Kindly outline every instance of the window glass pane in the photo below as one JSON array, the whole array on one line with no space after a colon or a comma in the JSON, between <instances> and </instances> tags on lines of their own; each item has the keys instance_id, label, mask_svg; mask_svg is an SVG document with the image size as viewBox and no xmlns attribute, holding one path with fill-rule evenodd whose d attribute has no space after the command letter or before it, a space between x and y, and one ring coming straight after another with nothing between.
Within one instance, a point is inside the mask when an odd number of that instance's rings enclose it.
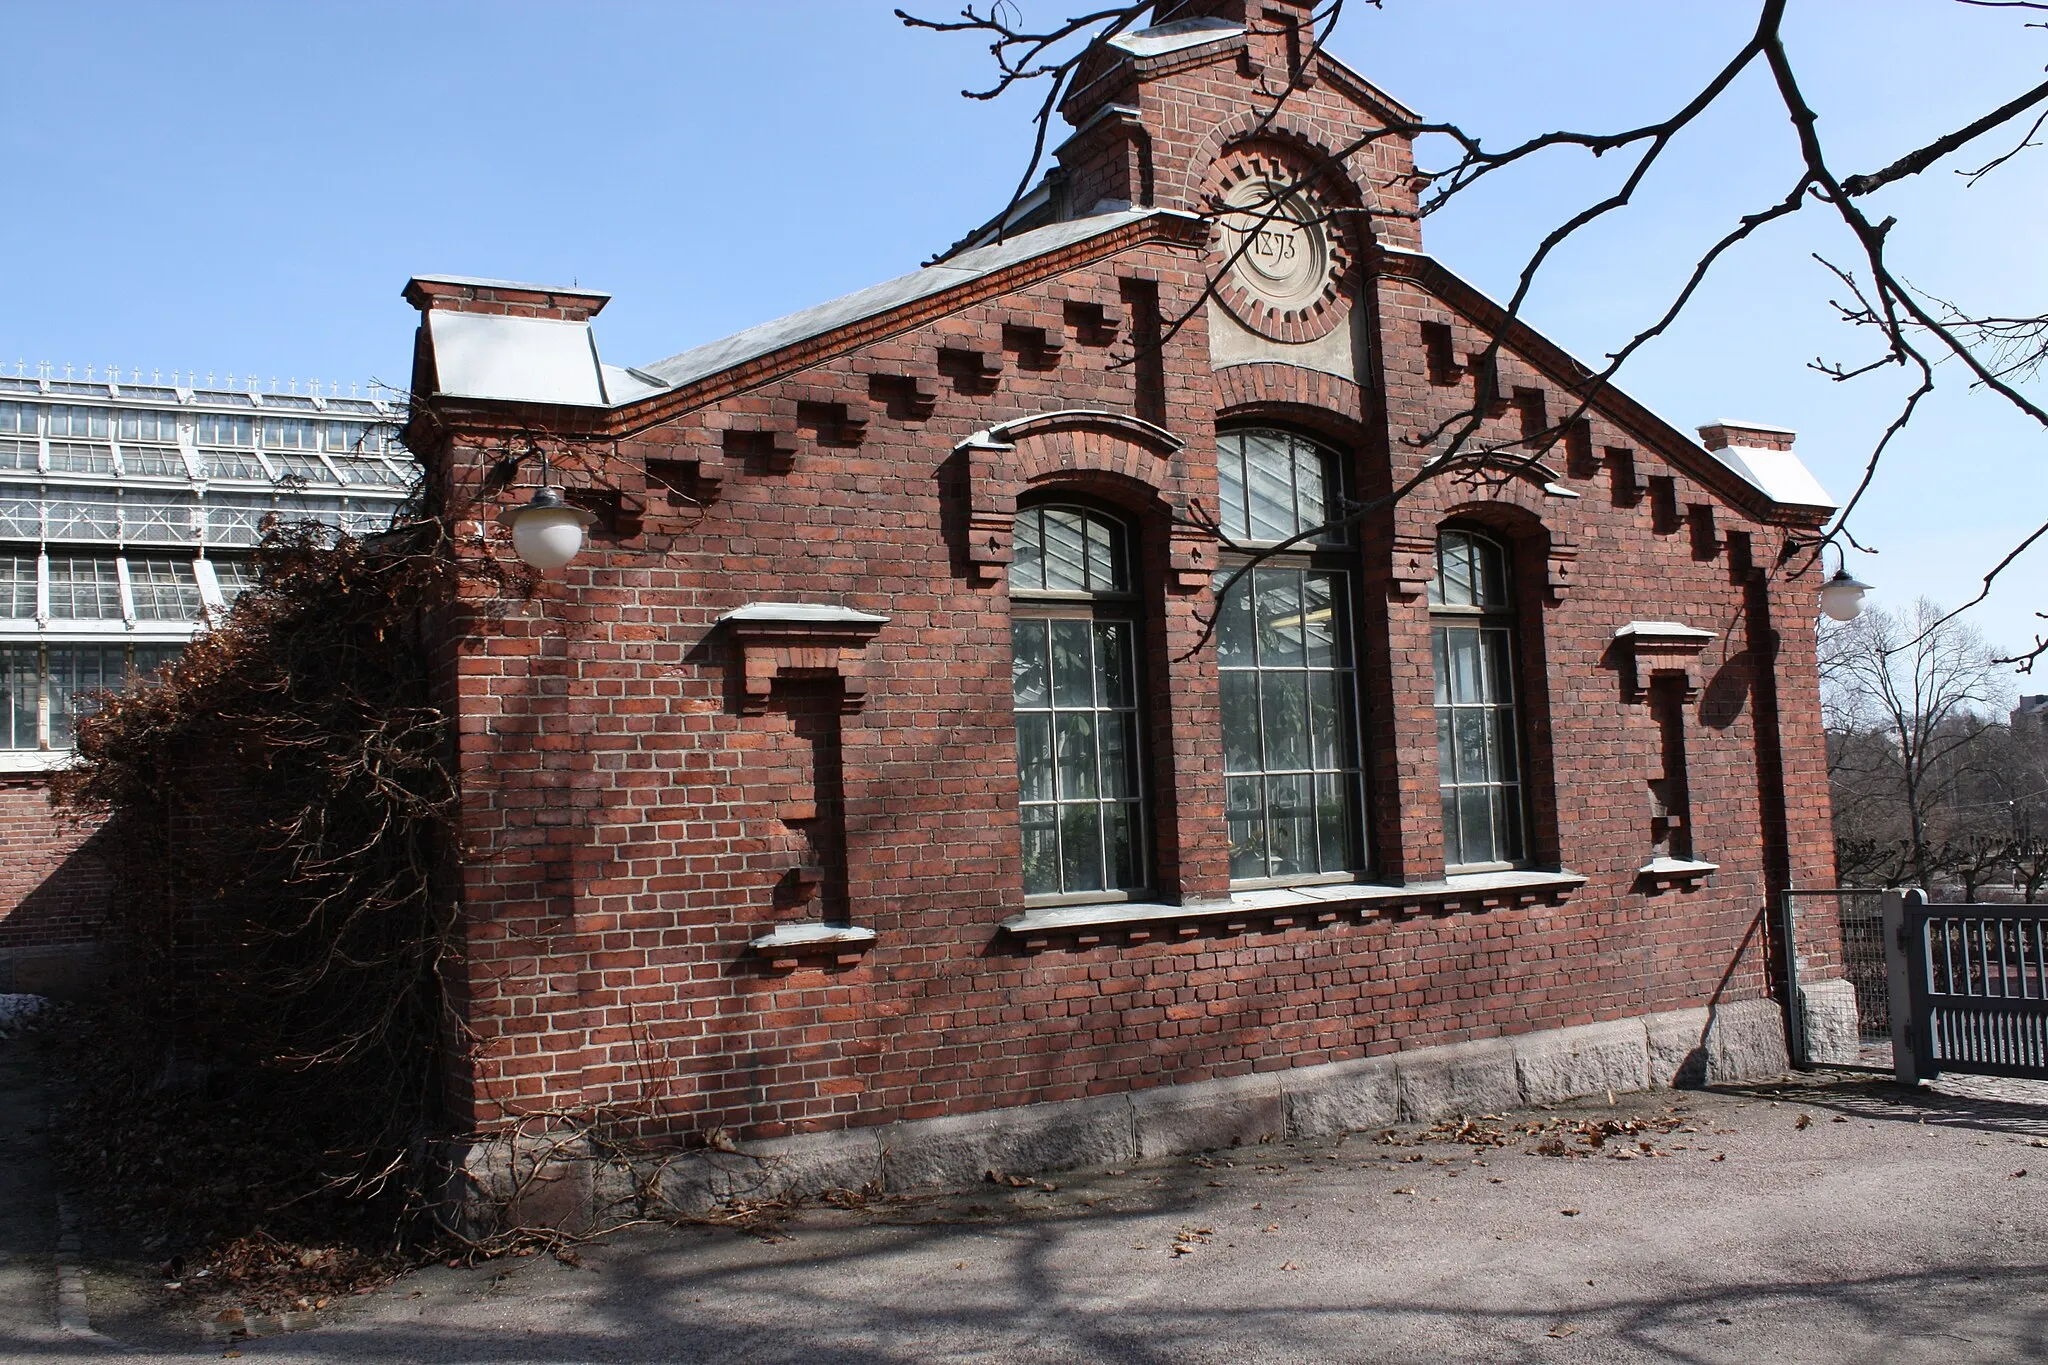
<instances>
[{"instance_id":1,"label":"window glass pane","mask_svg":"<svg viewBox=\"0 0 2048 1365\"><path fill-rule=\"evenodd\" d=\"M133 476L162 477L186 477L187 470L183 460L174 449L130 446L123 449L122 462L125 474Z\"/></svg>"},{"instance_id":2,"label":"window glass pane","mask_svg":"<svg viewBox=\"0 0 2048 1365\"><path fill-rule=\"evenodd\" d=\"M1123 575L1117 563L1117 545L1109 523L1098 518L1088 518L1086 522L1087 562L1088 588L1095 591L1110 590L1122 580Z\"/></svg>"},{"instance_id":3,"label":"window glass pane","mask_svg":"<svg viewBox=\"0 0 2048 1365\"><path fill-rule=\"evenodd\" d=\"M1021 512L1015 520L1013 532L1013 557L1007 574L1012 589L1039 590L1045 587L1041 537L1042 515L1035 509Z\"/></svg>"},{"instance_id":4,"label":"window glass pane","mask_svg":"<svg viewBox=\"0 0 2048 1365\"><path fill-rule=\"evenodd\" d=\"M1308 692L1310 749L1308 766L1318 770L1333 771L1345 766L1343 756L1347 750L1339 694L1339 676L1332 672L1315 671L1304 674Z\"/></svg>"},{"instance_id":5,"label":"window glass pane","mask_svg":"<svg viewBox=\"0 0 2048 1365\"><path fill-rule=\"evenodd\" d=\"M1095 741L1095 716L1090 713L1059 713L1055 719L1055 739L1058 786L1057 795L1062 802L1093 801L1097 796L1098 757Z\"/></svg>"},{"instance_id":6,"label":"window glass pane","mask_svg":"<svg viewBox=\"0 0 2048 1365\"><path fill-rule=\"evenodd\" d=\"M49 647L50 741L52 748L67 749L74 744L76 719L94 709L86 695L96 691L117 689L122 686L125 664L123 648L111 647Z\"/></svg>"},{"instance_id":7,"label":"window glass pane","mask_svg":"<svg viewBox=\"0 0 2048 1365\"><path fill-rule=\"evenodd\" d=\"M1091 643L1092 622L1066 619L1051 621L1051 668L1054 704L1062 708L1088 708L1094 704L1094 681Z\"/></svg>"},{"instance_id":8,"label":"window glass pane","mask_svg":"<svg viewBox=\"0 0 2048 1365\"><path fill-rule=\"evenodd\" d=\"M1344 618L1347 608L1342 591L1342 580L1333 574L1311 573L1303 576L1303 617L1308 665L1313 668L1340 667L1349 663Z\"/></svg>"},{"instance_id":9,"label":"window glass pane","mask_svg":"<svg viewBox=\"0 0 2048 1365\"><path fill-rule=\"evenodd\" d=\"M1131 802L1118 802L1103 806L1105 853L1111 886L1126 887L1138 885L1141 881L1140 851L1138 843L1139 820L1136 804Z\"/></svg>"},{"instance_id":10,"label":"window glass pane","mask_svg":"<svg viewBox=\"0 0 2048 1365\"><path fill-rule=\"evenodd\" d=\"M1245 434L1246 468L1248 487L1249 535L1254 540L1281 540L1298 530L1294 499L1292 460L1287 438L1279 433L1251 432Z\"/></svg>"},{"instance_id":11,"label":"window glass pane","mask_svg":"<svg viewBox=\"0 0 2048 1365\"><path fill-rule=\"evenodd\" d=\"M1501 547L1491 541L1475 537L1470 542L1474 565L1473 580L1475 597L1479 605L1490 607L1505 607L1509 605L1506 583L1505 556Z\"/></svg>"},{"instance_id":12,"label":"window glass pane","mask_svg":"<svg viewBox=\"0 0 2048 1365\"><path fill-rule=\"evenodd\" d=\"M1043 549L1045 568L1045 588L1055 591L1087 591L1084 514L1074 509L1048 508L1043 511Z\"/></svg>"},{"instance_id":13,"label":"window glass pane","mask_svg":"<svg viewBox=\"0 0 2048 1365\"><path fill-rule=\"evenodd\" d=\"M183 651L183 645L135 645L133 649L133 669L136 677L146 679L151 678L166 664L180 657Z\"/></svg>"},{"instance_id":14,"label":"window glass pane","mask_svg":"<svg viewBox=\"0 0 2048 1365\"><path fill-rule=\"evenodd\" d=\"M1058 829L1058 806L1050 804L1023 807L1022 812L1022 860L1025 893L1031 895L1057 893L1061 890Z\"/></svg>"},{"instance_id":15,"label":"window glass pane","mask_svg":"<svg viewBox=\"0 0 2048 1365\"><path fill-rule=\"evenodd\" d=\"M1300 770L1308 767L1308 708L1305 672L1268 671L1262 674L1262 707L1265 768L1269 771Z\"/></svg>"},{"instance_id":16,"label":"window glass pane","mask_svg":"<svg viewBox=\"0 0 2048 1365\"><path fill-rule=\"evenodd\" d=\"M1259 675L1254 669L1224 671L1220 677L1225 766L1226 772L1257 772L1261 770L1260 714L1258 694Z\"/></svg>"},{"instance_id":17,"label":"window glass pane","mask_svg":"<svg viewBox=\"0 0 2048 1365\"><path fill-rule=\"evenodd\" d=\"M1294 480L1297 495L1296 530L1307 530L1323 523L1326 519L1324 455L1311 443L1297 439L1293 442Z\"/></svg>"},{"instance_id":18,"label":"window glass pane","mask_svg":"<svg viewBox=\"0 0 2048 1365\"><path fill-rule=\"evenodd\" d=\"M0 647L0 747L17 750L38 748L38 700L40 689L38 651L33 647Z\"/></svg>"},{"instance_id":19,"label":"window glass pane","mask_svg":"<svg viewBox=\"0 0 2048 1365\"><path fill-rule=\"evenodd\" d=\"M1252 592L1251 575L1246 575L1220 604L1217 631L1218 662L1221 667L1253 666L1256 661L1252 615ZM1230 578L1230 574L1217 574L1213 581L1219 591Z\"/></svg>"},{"instance_id":20,"label":"window glass pane","mask_svg":"<svg viewBox=\"0 0 2048 1365\"><path fill-rule=\"evenodd\" d=\"M1061 867L1064 889L1069 892L1105 890L1103 874L1103 844L1099 806L1091 802L1062 804L1060 811Z\"/></svg>"},{"instance_id":21,"label":"window glass pane","mask_svg":"<svg viewBox=\"0 0 2048 1365\"><path fill-rule=\"evenodd\" d=\"M35 616L37 604L37 558L33 555L0 555L0 614L11 619L29 619Z\"/></svg>"},{"instance_id":22,"label":"window glass pane","mask_svg":"<svg viewBox=\"0 0 2048 1365\"><path fill-rule=\"evenodd\" d=\"M1101 793L1105 798L1128 799L1138 796L1137 777L1134 766L1136 751L1136 716L1131 712L1103 716L1099 732Z\"/></svg>"},{"instance_id":23,"label":"window glass pane","mask_svg":"<svg viewBox=\"0 0 2048 1365\"><path fill-rule=\"evenodd\" d=\"M122 615L117 566L113 559L60 556L49 560L49 608L52 618L90 620L120 620Z\"/></svg>"},{"instance_id":24,"label":"window glass pane","mask_svg":"<svg viewBox=\"0 0 2048 1365\"><path fill-rule=\"evenodd\" d=\"M256 577L253 567L245 561L234 559L214 559L210 561L224 605L231 607L242 593L256 584Z\"/></svg>"},{"instance_id":25,"label":"window glass pane","mask_svg":"<svg viewBox=\"0 0 2048 1365\"><path fill-rule=\"evenodd\" d=\"M189 563L162 559L129 558L130 590L137 618L143 620L196 621L199 616L200 601L197 583Z\"/></svg>"},{"instance_id":26,"label":"window glass pane","mask_svg":"<svg viewBox=\"0 0 2048 1365\"><path fill-rule=\"evenodd\" d=\"M1447 632L1451 670L1449 685L1450 699L1455 703L1472 703L1484 700L1480 660L1479 631L1475 629L1452 629Z\"/></svg>"},{"instance_id":27,"label":"window glass pane","mask_svg":"<svg viewBox=\"0 0 2048 1365\"><path fill-rule=\"evenodd\" d=\"M1013 622L1013 697L1017 707L1044 707L1048 700L1047 664L1047 622L1041 619L1020 619Z\"/></svg>"},{"instance_id":28,"label":"window glass pane","mask_svg":"<svg viewBox=\"0 0 2048 1365\"><path fill-rule=\"evenodd\" d=\"M38 429L37 415L38 411L36 405L13 402L0 402L0 433L35 436Z\"/></svg>"},{"instance_id":29,"label":"window glass pane","mask_svg":"<svg viewBox=\"0 0 2048 1365\"><path fill-rule=\"evenodd\" d=\"M83 474L111 474L113 470L113 452L111 446L86 445L71 443L52 443L49 449L49 467L53 472Z\"/></svg>"},{"instance_id":30,"label":"window glass pane","mask_svg":"<svg viewBox=\"0 0 2048 1365\"><path fill-rule=\"evenodd\" d=\"M1221 525L1226 536L1233 540L1248 536L1246 516L1243 436L1231 433L1219 439L1219 489Z\"/></svg>"},{"instance_id":31,"label":"window glass pane","mask_svg":"<svg viewBox=\"0 0 2048 1365\"><path fill-rule=\"evenodd\" d=\"M1438 576L1431 595L1432 602L1443 605L1460 606L1473 604L1468 538L1458 532L1447 532L1440 539L1438 550Z\"/></svg>"},{"instance_id":32,"label":"window glass pane","mask_svg":"<svg viewBox=\"0 0 2048 1365\"><path fill-rule=\"evenodd\" d=\"M1230 778L1226 785L1226 809L1230 855L1230 875L1236 879L1260 878L1267 875L1268 859L1265 832L1264 779L1254 776Z\"/></svg>"},{"instance_id":33,"label":"window glass pane","mask_svg":"<svg viewBox=\"0 0 2048 1365\"><path fill-rule=\"evenodd\" d=\"M1050 801L1055 799L1050 715L1024 713L1017 716L1018 755L1020 779L1020 799L1025 802Z\"/></svg>"},{"instance_id":34,"label":"window glass pane","mask_svg":"<svg viewBox=\"0 0 2048 1365\"><path fill-rule=\"evenodd\" d=\"M1462 841L1469 861L1486 862L1503 860L1504 854L1495 843L1492 822L1494 790L1484 785L1459 787L1460 817L1463 833Z\"/></svg>"},{"instance_id":35,"label":"window glass pane","mask_svg":"<svg viewBox=\"0 0 2048 1365\"><path fill-rule=\"evenodd\" d=\"M1105 707L1131 707L1135 705L1130 622L1106 621L1095 623L1095 641L1098 676L1098 703Z\"/></svg>"},{"instance_id":36,"label":"window glass pane","mask_svg":"<svg viewBox=\"0 0 2048 1365\"><path fill-rule=\"evenodd\" d=\"M1322 872L1340 872L1354 866L1358 862L1354 838L1357 822L1353 814L1351 796L1354 784L1345 773L1319 773L1316 777L1316 813L1320 851L1320 861L1316 870Z\"/></svg>"},{"instance_id":37,"label":"window glass pane","mask_svg":"<svg viewBox=\"0 0 2048 1365\"><path fill-rule=\"evenodd\" d=\"M1300 585L1301 575L1291 570L1261 568L1255 572L1255 607L1259 661L1265 667L1298 667L1305 664L1305 638Z\"/></svg>"},{"instance_id":38,"label":"window glass pane","mask_svg":"<svg viewBox=\"0 0 2048 1365\"><path fill-rule=\"evenodd\" d=\"M1317 871L1315 813L1312 797L1312 779L1304 774L1269 777L1270 876L1294 876Z\"/></svg>"}]
</instances>

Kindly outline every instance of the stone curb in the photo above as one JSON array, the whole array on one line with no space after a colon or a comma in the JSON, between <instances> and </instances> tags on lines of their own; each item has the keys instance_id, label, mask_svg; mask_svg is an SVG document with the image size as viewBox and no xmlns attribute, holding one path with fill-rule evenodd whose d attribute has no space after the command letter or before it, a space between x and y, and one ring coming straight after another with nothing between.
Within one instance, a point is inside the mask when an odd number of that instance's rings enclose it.
<instances>
[{"instance_id":1,"label":"stone curb","mask_svg":"<svg viewBox=\"0 0 2048 1365\"><path fill-rule=\"evenodd\" d=\"M694 1216L731 1201L809 1195L836 1188L898 1191L970 1184L992 1170L1007 1174L1115 1167L1136 1161L1293 1138L1324 1138L1373 1127L1553 1104L1585 1096L1781 1076L1788 1068L1782 1009L1773 1000L1756 1000L1416 1049L1377 1057L1140 1090L1128 1094L1023 1106L740 1144L732 1151L688 1151L637 1172L596 1173L593 1160L563 1161L544 1220L559 1227L600 1223L622 1189L638 1189L665 1211ZM502 1142L471 1148L462 1164L469 1176L463 1221L477 1227L509 1202L494 1176L515 1167ZM518 1221L531 1223L542 1210L527 1202Z\"/></svg>"},{"instance_id":2,"label":"stone curb","mask_svg":"<svg viewBox=\"0 0 2048 1365\"><path fill-rule=\"evenodd\" d=\"M82 1236L79 1217L70 1202L60 1197L58 1201L58 1232L55 1249L55 1268L58 1329L65 1334L84 1341L110 1346L117 1344L91 1327L85 1277L82 1262Z\"/></svg>"}]
</instances>

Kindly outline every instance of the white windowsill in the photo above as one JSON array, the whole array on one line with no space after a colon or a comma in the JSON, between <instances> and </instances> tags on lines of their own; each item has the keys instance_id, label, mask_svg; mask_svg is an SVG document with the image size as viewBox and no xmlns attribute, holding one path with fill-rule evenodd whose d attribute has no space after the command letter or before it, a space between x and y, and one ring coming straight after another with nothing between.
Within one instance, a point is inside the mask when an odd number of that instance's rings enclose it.
<instances>
[{"instance_id":1,"label":"white windowsill","mask_svg":"<svg viewBox=\"0 0 2048 1365\"><path fill-rule=\"evenodd\" d=\"M68 766L75 757L74 751L68 750L10 750L0 751L0 774L40 773L54 771Z\"/></svg>"},{"instance_id":2,"label":"white windowsill","mask_svg":"<svg viewBox=\"0 0 2048 1365\"><path fill-rule=\"evenodd\" d=\"M1638 875L1657 877L1680 877L1703 876L1719 870L1719 865L1715 863L1658 857L1638 869Z\"/></svg>"},{"instance_id":3,"label":"white windowsill","mask_svg":"<svg viewBox=\"0 0 2048 1365\"><path fill-rule=\"evenodd\" d=\"M1574 872L1517 870L1453 876L1437 881L1396 886L1362 883L1317 884L1238 891L1225 900L1176 905L1130 902L1031 908L1002 922L1000 928L1011 935L1176 921L1209 921L1247 915L1269 916L1297 911L1314 912L1495 897L1520 893L1548 894L1576 889L1588 880Z\"/></svg>"},{"instance_id":4,"label":"white windowsill","mask_svg":"<svg viewBox=\"0 0 2048 1365\"><path fill-rule=\"evenodd\" d=\"M875 930L866 927L809 922L779 925L773 930L750 941L750 947L757 952L769 952L781 949L835 945L868 945L877 938Z\"/></svg>"}]
</instances>

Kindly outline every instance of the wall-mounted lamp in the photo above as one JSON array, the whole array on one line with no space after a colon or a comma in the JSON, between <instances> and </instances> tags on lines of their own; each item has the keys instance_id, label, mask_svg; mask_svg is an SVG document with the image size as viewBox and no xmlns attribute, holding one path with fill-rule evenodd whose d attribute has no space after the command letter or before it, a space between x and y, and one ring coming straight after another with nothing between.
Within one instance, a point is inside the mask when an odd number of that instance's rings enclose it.
<instances>
[{"instance_id":1,"label":"wall-mounted lamp","mask_svg":"<svg viewBox=\"0 0 2048 1365\"><path fill-rule=\"evenodd\" d=\"M523 562L544 573L571 563L582 548L586 529L597 519L594 513L567 503L551 483L551 474L545 450L541 450L541 486L526 505L501 512L498 520L511 531L515 552Z\"/></svg>"},{"instance_id":2,"label":"wall-mounted lamp","mask_svg":"<svg viewBox=\"0 0 2048 1365\"><path fill-rule=\"evenodd\" d=\"M1845 559L1838 563L1837 573L1825 583L1820 594L1821 611L1831 620L1844 623L1854 620L1862 612L1864 595L1872 586L1857 579L1848 573ZM1837 547L1838 556L1842 555L1841 549Z\"/></svg>"}]
</instances>

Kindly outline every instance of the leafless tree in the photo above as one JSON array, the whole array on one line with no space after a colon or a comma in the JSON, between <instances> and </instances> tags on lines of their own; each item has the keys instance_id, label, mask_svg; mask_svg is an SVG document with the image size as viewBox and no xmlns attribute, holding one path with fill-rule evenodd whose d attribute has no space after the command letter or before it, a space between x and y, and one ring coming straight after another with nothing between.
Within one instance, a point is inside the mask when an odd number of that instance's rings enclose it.
<instances>
[{"instance_id":1,"label":"leafless tree","mask_svg":"<svg viewBox=\"0 0 2048 1365\"><path fill-rule=\"evenodd\" d=\"M1440 164L1421 172L1423 215L1439 212L1479 182L1525 165L1536 172L1559 156L1627 157L1621 186L1566 215L1536 246L1519 273L1504 322L1474 364L1483 374L1555 251L1575 234L1629 205L1655 164L1722 103L1750 95L1732 93L1743 74L1760 69L1784 111L1798 166L1777 198L1729 206L1726 232L1694 260L1682 285L1653 318L1607 354L1605 363L1559 422L1501 448L1483 440L1484 399L1411 442L1437 449L1414 476L1383 499L1347 506L1342 521L1360 521L1434 477L1474 473L1504 460L1537 458L1558 442L1625 362L1672 326L1731 247L1797 214L1824 214L1837 227L1838 250L1821 260L1844 291L1836 305L1841 317L1875 342L1856 358L1811 362L1839 383L1893 370L1908 376L1908 392L1871 450L1850 499L1809 552L1828 542L1856 544L1850 521L1892 446L1946 373L1997 397L2048 432L2048 409L2022 388L2048 357L2048 312L1943 299L1913 284L1891 245L1899 218L1886 210L1886 190L1942 169L1976 183L2035 146L2048 118L2048 80L2021 91L1987 93L1984 111L1872 168L1839 165L1803 87L1800 64L1784 39L1788 0L1757 0L1755 27L1701 85L1674 93L1667 116L1637 126L1608 129L1557 128L1501 145L1455 122L1394 123L1368 132L1303 173L1302 183L1385 137L1415 138L1441 152ZM989 41L995 79L967 97L988 101L1022 91L1036 95L1034 142L1011 205L1027 193L1045 157L1059 101L1108 39L1146 26L1155 8L1151 0L1102 5L1058 21L1028 22L1017 0L975 0L950 19L896 12L906 25L942 33L969 33ZM2048 29L2048 0L1952 0L1959 7L2012 10L2022 29ZM1988 564L1974 606L2048 530L2046 521ZM1346 12L1346 0L1329 0L1315 13L1316 51L1326 44ZM2048 651L2048 632L2007 661L2025 670ZM1276 116L1298 89L1291 85L1259 98L1262 114ZM1254 551L1241 572L1290 544ZM1271 212L1278 214L1292 186L1275 195ZM1382 0L1357 0L1352 9L1378 8ZM1214 219L1225 211L1218 203L1202 209ZM1303 541L1325 534L1326 526L1303 532Z\"/></svg>"},{"instance_id":2,"label":"leafless tree","mask_svg":"<svg viewBox=\"0 0 2048 1365\"><path fill-rule=\"evenodd\" d=\"M1996 860L1987 858L1981 844L2008 832L2008 798L1986 794L1998 785L1986 777L2005 727L1995 723L2006 700L2006 671L1976 631L1922 598L1908 613L1871 608L1855 621L1825 630L1834 662L1824 703L1830 738L1830 774L1845 875L1876 874L1872 879L1932 886L1941 873L1969 870L1974 889Z\"/></svg>"}]
</instances>

